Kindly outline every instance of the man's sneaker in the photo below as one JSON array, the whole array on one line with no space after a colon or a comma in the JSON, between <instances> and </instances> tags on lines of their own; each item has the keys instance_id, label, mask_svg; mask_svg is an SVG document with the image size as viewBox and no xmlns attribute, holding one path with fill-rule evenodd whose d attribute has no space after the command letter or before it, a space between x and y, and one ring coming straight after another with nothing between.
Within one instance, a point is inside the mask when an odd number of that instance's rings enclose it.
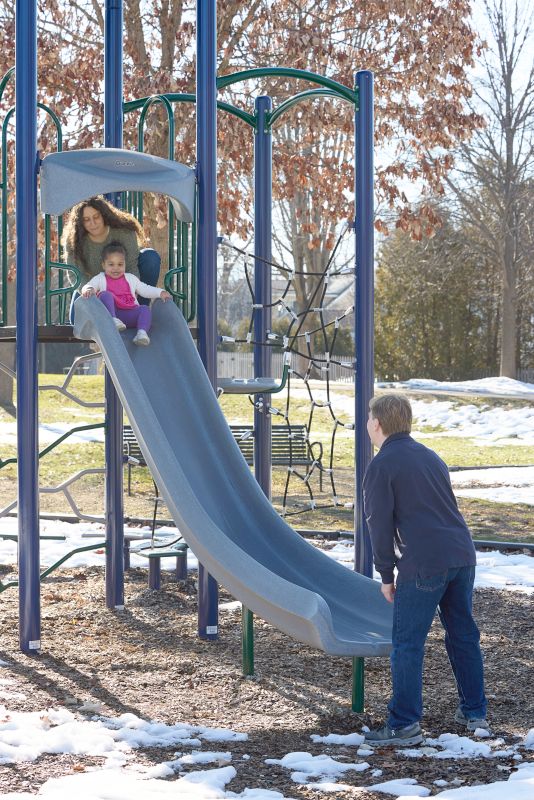
<instances>
[{"instance_id":1,"label":"man's sneaker","mask_svg":"<svg viewBox=\"0 0 534 800\"><path fill-rule=\"evenodd\" d=\"M469 732L474 732L479 729L490 731L490 727L489 724L485 718L476 718L470 719L466 718L461 708L459 706L455 713L454 718L455 722L466 727Z\"/></svg>"},{"instance_id":2,"label":"man's sneaker","mask_svg":"<svg viewBox=\"0 0 534 800\"><path fill-rule=\"evenodd\" d=\"M139 329L136 334L133 340L133 344L140 346L148 346L150 343L150 339L146 331L142 329Z\"/></svg>"},{"instance_id":3,"label":"man's sneaker","mask_svg":"<svg viewBox=\"0 0 534 800\"><path fill-rule=\"evenodd\" d=\"M123 331L127 328L126 327L125 323L120 320L119 318L113 316L113 320L116 328L119 332Z\"/></svg>"},{"instance_id":4,"label":"man's sneaker","mask_svg":"<svg viewBox=\"0 0 534 800\"><path fill-rule=\"evenodd\" d=\"M394 745L398 747L406 747L420 744L423 740L420 724L417 722L402 728L392 729L388 724L379 729L370 731L365 733L365 744L373 747L377 747L389 745Z\"/></svg>"}]
</instances>

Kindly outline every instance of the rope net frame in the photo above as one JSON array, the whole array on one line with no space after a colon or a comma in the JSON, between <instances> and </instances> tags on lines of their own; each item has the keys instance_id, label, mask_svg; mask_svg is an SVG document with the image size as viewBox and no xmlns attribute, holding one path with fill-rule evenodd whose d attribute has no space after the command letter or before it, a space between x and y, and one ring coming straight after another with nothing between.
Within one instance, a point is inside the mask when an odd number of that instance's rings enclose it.
<instances>
[{"instance_id":1,"label":"rope net frame","mask_svg":"<svg viewBox=\"0 0 534 800\"><path fill-rule=\"evenodd\" d=\"M297 517L317 511L323 512L323 518L329 519L328 511L344 509L351 515L335 515L339 523L345 521L351 528L354 505L354 468L347 469L350 479L343 476L343 470L336 466L336 447L341 431L355 431L353 403L350 414L335 401L333 371L346 373L348 386L354 374L354 357L349 361L333 356L338 335L343 321L353 320L354 305L328 319L326 296L331 281L341 275L354 275L354 267L336 267L336 260L343 242L353 230L346 224L340 233L323 270L315 273L288 268L270 260L260 258L223 238L221 245L229 248L242 256L244 276L250 297L250 314L245 338L221 335L218 341L239 346L258 346L282 350L284 366L288 372L283 403L273 405L263 397L263 403L249 397L251 404L272 416L274 422L287 426L289 456L283 488L273 502L283 517ZM282 285L270 303L258 303L254 288L254 270L256 264L277 270ZM253 338L255 311L268 308L287 319L287 328L283 333L267 331L264 342ZM296 311L291 307L290 298L295 279L303 275L316 278L316 285L303 311ZM304 470L294 463L292 441L305 436L310 464ZM302 397L303 393L308 406L303 433L293 431L296 414L302 426ZM328 433L315 431L325 413L328 419ZM314 345L319 337L324 353L318 354Z\"/></svg>"}]
</instances>

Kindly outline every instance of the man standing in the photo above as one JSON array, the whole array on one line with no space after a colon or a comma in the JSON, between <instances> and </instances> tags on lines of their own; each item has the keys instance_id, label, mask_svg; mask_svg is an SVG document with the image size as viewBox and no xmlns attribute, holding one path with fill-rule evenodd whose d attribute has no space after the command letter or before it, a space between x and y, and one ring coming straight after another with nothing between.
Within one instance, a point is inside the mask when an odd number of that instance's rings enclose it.
<instances>
[{"instance_id":1,"label":"man standing","mask_svg":"<svg viewBox=\"0 0 534 800\"><path fill-rule=\"evenodd\" d=\"M385 727L366 733L365 740L371 746L411 746L422 741L420 722L423 713L422 694L422 677L425 641L437 609L445 634L445 646L458 688L459 702L454 719L471 731L481 728L487 729L482 655L479 644L480 635L472 614L472 598L476 559L476 552L467 526L458 508L452 489L447 466L434 452L411 438L412 411L409 401L402 395L389 394L371 400L367 428L371 441L379 450L366 471L363 488L365 513L371 538L375 565L382 578L382 593L388 601L394 603L391 664L392 696L388 706L389 716Z\"/></svg>"}]
</instances>

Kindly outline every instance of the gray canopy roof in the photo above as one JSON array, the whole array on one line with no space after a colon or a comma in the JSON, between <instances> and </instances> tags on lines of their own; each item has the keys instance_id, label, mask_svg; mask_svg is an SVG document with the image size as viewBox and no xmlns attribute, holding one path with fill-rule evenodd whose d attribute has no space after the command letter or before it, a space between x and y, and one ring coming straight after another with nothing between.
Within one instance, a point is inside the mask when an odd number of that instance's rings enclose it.
<instances>
[{"instance_id":1,"label":"gray canopy roof","mask_svg":"<svg viewBox=\"0 0 534 800\"><path fill-rule=\"evenodd\" d=\"M173 204L178 219L184 222L192 222L194 217L195 197L195 173L193 169L179 163L148 154L127 150L109 148L76 150L53 153L46 156L41 163L40 180L40 200L42 213L60 215L79 202L96 195L126 190L155 192L168 196Z\"/></svg>"}]
</instances>

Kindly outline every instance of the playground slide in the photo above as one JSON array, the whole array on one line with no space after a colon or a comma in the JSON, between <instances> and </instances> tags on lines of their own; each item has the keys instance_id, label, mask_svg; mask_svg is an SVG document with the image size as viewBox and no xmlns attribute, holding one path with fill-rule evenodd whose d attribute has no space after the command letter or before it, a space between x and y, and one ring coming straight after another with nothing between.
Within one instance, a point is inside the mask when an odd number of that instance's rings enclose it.
<instances>
[{"instance_id":1,"label":"playground slide","mask_svg":"<svg viewBox=\"0 0 534 800\"><path fill-rule=\"evenodd\" d=\"M108 312L96 297L76 302L75 335L83 339L94 339L100 345L109 371L148 464L180 532L198 558L220 584L249 609L295 639L333 655L358 656L386 656L391 650L391 606L383 599L378 583L340 565L303 540L276 512L256 482L236 444L213 391L182 313L170 302L154 301L151 345L145 348L132 345L133 330L119 335Z\"/></svg>"}]
</instances>

